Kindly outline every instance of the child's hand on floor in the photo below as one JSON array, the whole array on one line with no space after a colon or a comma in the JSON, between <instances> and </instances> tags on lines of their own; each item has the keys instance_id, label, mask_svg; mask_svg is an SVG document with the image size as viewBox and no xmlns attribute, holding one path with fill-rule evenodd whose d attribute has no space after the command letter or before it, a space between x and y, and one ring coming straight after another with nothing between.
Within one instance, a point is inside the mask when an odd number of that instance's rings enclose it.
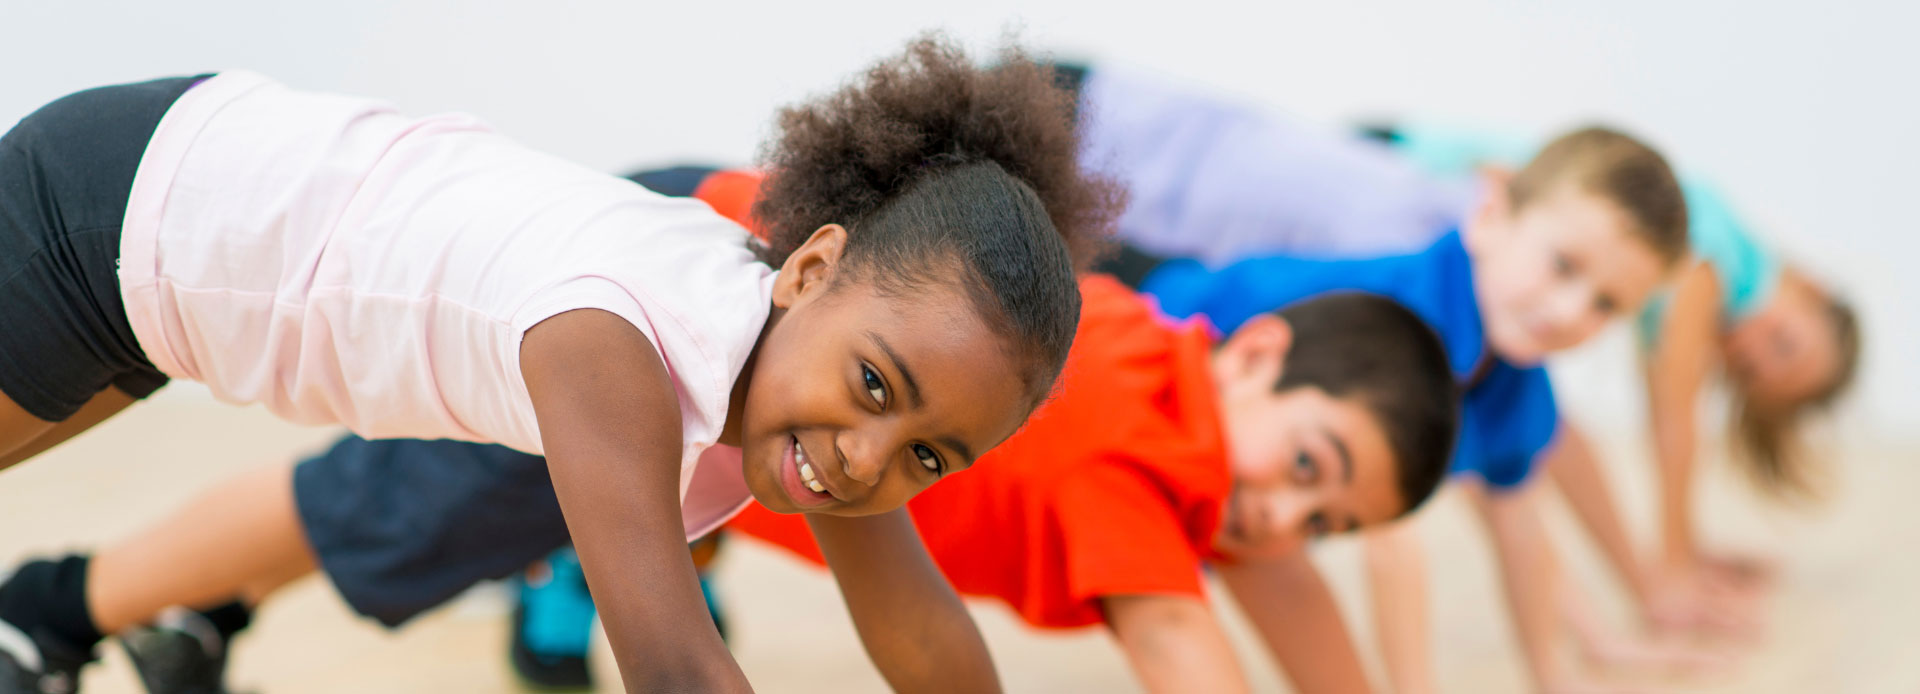
<instances>
[{"instance_id":1,"label":"child's hand on floor","mask_svg":"<svg viewBox=\"0 0 1920 694\"><path fill-rule=\"evenodd\" d=\"M1729 673L1735 663L1732 653L1707 648L1690 635L1657 631L1621 630L1602 617L1574 583L1565 583L1560 595L1562 614L1584 671L1579 666L1556 668L1542 674L1543 690L1557 692L1643 691L1642 681L1654 676L1663 679L1679 676L1690 678Z\"/></svg>"},{"instance_id":2,"label":"child's hand on floor","mask_svg":"<svg viewBox=\"0 0 1920 694\"><path fill-rule=\"evenodd\" d=\"M1657 694L1667 690L1648 688L1643 686L1591 681L1568 681L1557 683L1551 683L1541 689L1543 694Z\"/></svg>"},{"instance_id":3,"label":"child's hand on floor","mask_svg":"<svg viewBox=\"0 0 1920 694\"><path fill-rule=\"evenodd\" d=\"M1731 672L1735 663L1734 655L1724 650L1713 649L1686 638L1655 633L1646 635L1590 635L1581 640L1582 653L1590 668L1614 675L1650 675L1695 678L1724 675Z\"/></svg>"},{"instance_id":4,"label":"child's hand on floor","mask_svg":"<svg viewBox=\"0 0 1920 694\"><path fill-rule=\"evenodd\" d=\"M1770 593L1775 586L1780 567L1777 560L1771 557L1733 553L1710 553L1699 557L1699 570L1705 579L1731 592L1753 594L1759 598Z\"/></svg>"},{"instance_id":5,"label":"child's hand on floor","mask_svg":"<svg viewBox=\"0 0 1920 694\"><path fill-rule=\"evenodd\" d=\"M1764 635L1765 591L1750 587L1740 587L1730 582L1727 577L1703 566L1693 568L1663 571L1655 581L1642 608L1647 623L1653 630L1673 636L1686 636L1749 643L1757 641Z\"/></svg>"}]
</instances>

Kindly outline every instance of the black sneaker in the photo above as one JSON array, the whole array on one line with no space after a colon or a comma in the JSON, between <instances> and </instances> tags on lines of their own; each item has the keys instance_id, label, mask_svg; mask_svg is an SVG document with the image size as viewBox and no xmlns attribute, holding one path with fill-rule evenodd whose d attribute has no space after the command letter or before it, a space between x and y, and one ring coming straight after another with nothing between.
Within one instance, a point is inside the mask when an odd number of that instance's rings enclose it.
<instances>
[{"instance_id":1,"label":"black sneaker","mask_svg":"<svg viewBox=\"0 0 1920 694\"><path fill-rule=\"evenodd\" d=\"M92 653L74 652L41 639L34 639L5 621L0 621L0 694L75 694L79 688L79 670L92 659Z\"/></svg>"},{"instance_id":2,"label":"black sneaker","mask_svg":"<svg viewBox=\"0 0 1920 694\"><path fill-rule=\"evenodd\" d=\"M225 641L216 627L202 615L194 611L175 607L163 612L153 625L140 627L121 633L119 639L149 694L229 694L223 682L227 651Z\"/></svg>"}]
</instances>

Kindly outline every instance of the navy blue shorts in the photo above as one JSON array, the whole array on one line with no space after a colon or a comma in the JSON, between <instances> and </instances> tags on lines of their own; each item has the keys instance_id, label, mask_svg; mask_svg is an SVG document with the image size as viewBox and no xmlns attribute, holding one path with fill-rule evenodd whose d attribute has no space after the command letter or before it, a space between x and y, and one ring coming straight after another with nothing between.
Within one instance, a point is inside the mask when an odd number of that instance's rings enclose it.
<instances>
[{"instance_id":1,"label":"navy blue shorts","mask_svg":"<svg viewBox=\"0 0 1920 694\"><path fill-rule=\"evenodd\" d=\"M480 581L507 577L571 541L543 458L496 445L440 440L367 440L348 436L323 453L301 462L294 471L294 492L304 530L322 568L346 602L357 611L392 628L448 600ZM629 178L665 195L690 196L713 167L678 167L635 173Z\"/></svg>"},{"instance_id":2,"label":"navy blue shorts","mask_svg":"<svg viewBox=\"0 0 1920 694\"><path fill-rule=\"evenodd\" d=\"M117 272L121 231L136 169L160 120L175 101L203 76L169 79L92 89L61 98L27 116L0 138L0 391L29 414L46 421L64 421L101 390L113 386L136 398L146 397L169 380L146 358L132 332L120 294Z\"/></svg>"},{"instance_id":3,"label":"navy blue shorts","mask_svg":"<svg viewBox=\"0 0 1920 694\"><path fill-rule=\"evenodd\" d=\"M356 611L392 628L448 600L481 580L505 578L571 541L543 459L501 446L444 440L367 440L349 436L318 456L303 461L294 469L294 494L304 529L321 567L346 602Z\"/></svg>"}]
</instances>

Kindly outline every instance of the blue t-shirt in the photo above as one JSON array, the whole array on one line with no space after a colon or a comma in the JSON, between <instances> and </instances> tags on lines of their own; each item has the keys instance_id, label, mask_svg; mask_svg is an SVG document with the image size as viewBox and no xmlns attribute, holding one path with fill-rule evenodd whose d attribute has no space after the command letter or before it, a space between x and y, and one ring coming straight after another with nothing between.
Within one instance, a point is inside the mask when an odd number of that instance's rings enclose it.
<instances>
[{"instance_id":1,"label":"blue t-shirt","mask_svg":"<svg viewBox=\"0 0 1920 694\"><path fill-rule=\"evenodd\" d=\"M1527 480L1537 456L1551 444L1559 421L1550 381L1544 366L1518 367L1495 357L1487 351L1467 254L1458 233L1452 231L1421 252L1408 255L1369 259L1314 259L1274 256L1245 260L1213 271L1193 260L1168 261L1146 278L1141 289L1157 298L1164 312L1177 318L1203 314L1227 334L1249 319L1296 301L1333 291L1362 291L1391 298L1419 315L1442 339L1455 379L1463 384L1479 375L1464 396L1461 425L1450 468L1454 474L1474 473L1496 488L1510 488ZM1483 359L1493 359L1482 375L1476 373Z\"/></svg>"}]
</instances>

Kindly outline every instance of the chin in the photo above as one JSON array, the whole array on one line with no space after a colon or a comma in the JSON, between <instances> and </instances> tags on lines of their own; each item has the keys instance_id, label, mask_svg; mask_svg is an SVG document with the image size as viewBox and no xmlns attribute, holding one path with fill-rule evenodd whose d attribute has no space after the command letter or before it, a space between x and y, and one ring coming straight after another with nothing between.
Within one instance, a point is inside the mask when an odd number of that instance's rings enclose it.
<instances>
[{"instance_id":1,"label":"chin","mask_svg":"<svg viewBox=\"0 0 1920 694\"><path fill-rule=\"evenodd\" d=\"M1502 358L1513 366L1524 368L1536 366L1543 362L1546 355L1546 351L1534 348L1508 351L1501 354Z\"/></svg>"},{"instance_id":2,"label":"chin","mask_svg":"<svg viewBox=\"0 0 1920 694\"><path fill-rule=\"evenodd\" d=\"M781 495L769 485L756 484L752 476L750 476L746 485L753 501L768 510L780 514L792 514L797 512L785 497Z\"/></svg>"},{"instance_id":3,"label":"chin","mask_svg":"<svg viewBox=\"0 0 1920 694\"><path fill-rule=\"evenodd\" d=\"M754 502L770 511L781 514L792 514L798 511L779 489L777 479L763 467L757 466L746 457L743 450L743 468L742 473L745 484Z\"/></svg>"},{"instance_id":4,"label":"chin","mask_svg":"<svg viewBox=\"0 0 1920 694\"><path fill-rule=\"evenodd\" d=\"M1510 335L1497 335L1489 334L1488 345L1500 359L1517 366L1526 367L1534 365L1543 360L1546 351L1541 344L1527 337L1516 338Z\"/></svg>"}]
</instances>

